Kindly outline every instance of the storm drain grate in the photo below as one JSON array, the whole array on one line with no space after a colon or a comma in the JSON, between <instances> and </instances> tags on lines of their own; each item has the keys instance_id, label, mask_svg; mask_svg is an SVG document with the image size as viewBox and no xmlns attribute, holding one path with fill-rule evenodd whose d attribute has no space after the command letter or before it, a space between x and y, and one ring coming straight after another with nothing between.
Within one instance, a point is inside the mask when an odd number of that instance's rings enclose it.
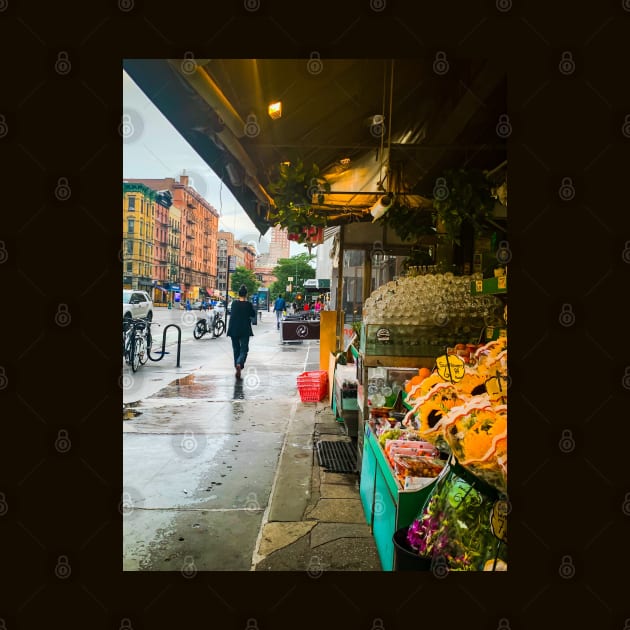
<instances>
[{"instance_id":1,"label":"storm drain grate","mask_svg":"<svg viewBox=\"0 0 630 630\"><path fill-rule=\"evenodd\" d=\"M340 441L322 441L316 442L316 447L319 465L330 472L355 473L357 467L356 448L350 442Z\"/></svg>"}]
</instances>

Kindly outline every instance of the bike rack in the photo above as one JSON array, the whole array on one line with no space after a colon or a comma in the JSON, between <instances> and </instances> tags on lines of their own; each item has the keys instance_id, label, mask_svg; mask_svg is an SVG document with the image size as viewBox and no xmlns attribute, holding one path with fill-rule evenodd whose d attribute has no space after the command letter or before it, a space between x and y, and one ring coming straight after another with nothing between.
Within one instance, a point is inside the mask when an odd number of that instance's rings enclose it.
<instances>
[{"instance_id":1,"label":"bike rack","mask_svg":"<svg viewBox=\"0 0 630 630\"><path fill-rule=\"evenodd\" d=\"M160 361L167 353L165 349L166 340L166 336L167 330L171 327L175 327L178 333L177 350L177 360L176 367L180 367L181 340L181 329L179 325L173 324L169 324L164 328L163 333L162 346L161 355L157 358L152 357L149 348L147 351L147 357L153 361Z\"/></svg>"}]
</instances>

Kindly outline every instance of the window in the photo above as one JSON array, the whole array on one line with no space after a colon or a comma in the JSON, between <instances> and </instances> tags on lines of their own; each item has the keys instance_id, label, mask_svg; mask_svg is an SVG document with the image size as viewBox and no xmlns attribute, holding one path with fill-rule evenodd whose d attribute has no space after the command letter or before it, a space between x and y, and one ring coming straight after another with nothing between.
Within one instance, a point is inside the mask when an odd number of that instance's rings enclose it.
<instances>
[{"instance_id":1,"label":"window","mask_svg":"<svg viewBox=\"0 0 630 630\"><path fill-rule=\"evenodd\" d=\"M133 263L131 262L127 262L126 267L127 272L132 272L133 268Z\"/></svg>"},{"instance_id":2,"label":"window","mask_svg":"<svg viewBox=\"0 0 630 630\"><path fill-rule=\"evenodd\" d=\"M132 255L133 255L133 244L134 244L132 240L127 240L127 254Z\"/></svg>"},{"instance_id":3,"label":"window","mask_svg":"<svg viewBox=\"0 0 630 630\"><path fill-rule=\"evenodd\" d=\"M129 196L128 199L128 210L131 211L135 211L135 205L136 197L134 196Z\"/></svg>"},{"instance_id":4,"label":"window","mask_svg":"<svg viewBox=\"0 0 630 630\"><path fill-rule=\"evenodd\" d=\"M128 219L128 227L127 231L129 234L133 234L134 233L135 225L135 220L133 219Z\"/></svg>"}]
</instances>

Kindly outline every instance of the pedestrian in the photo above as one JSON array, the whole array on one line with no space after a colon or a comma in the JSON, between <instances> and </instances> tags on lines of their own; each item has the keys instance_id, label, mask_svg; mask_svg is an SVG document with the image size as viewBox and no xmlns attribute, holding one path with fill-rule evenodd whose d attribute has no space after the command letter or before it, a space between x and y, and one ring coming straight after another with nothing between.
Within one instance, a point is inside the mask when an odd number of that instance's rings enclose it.
<instances>
[{"instance_id":1,"label":"pedestrian","mask_svg":"<svg viewBox=\"0 0 630 630\"><path fill-rule=\"evenodd\" d=\"M286 302L284 298L279 294L276 299L274 303L274 311L276 314L277 326L278 331L280 327L280 323L282 315L286 308Z\"/></svg>"},{"instance_id":2,"label":"pedestrian","mask_svg":"<svg viewBox=\"0 0 630 630\"><path fill-rule=\"evenodd\" d=\"M188 298L186 301L186 305L185 307L187 311L188 311L192 310L191 306L190 301Z\"/></svg>"},{"instance_id":3,"label":"pedestrian","mask_svg":"<svg viewBox=\"0 0 630 630\"><path fill-rule=\"evenodd\" d=\"M308 302L305 302L303 308L304 312L309 311L310 307Z\"/></svg>"},{"instance_id":4,"label":"pedestrian","mask_svg":"<svg viewBox=\"0 0 630 630\"><path fill-rule=\"evenodd\" d=\"M314 309L316 313L319 313L322 309L322 304L320 298L318 297L315 304Z\"/></svg>"},{"instance_id":5,"label":"pedestrian","mask_svg":"<svg viewBox=\"0 0 630 630\"><path fill-rule=\"evenodd\" d=\"M247 298L247 288L243 283L238 292L239 299L231 303L231 314L228 326L227 336L231 338L237 379L241 379L241 370L244 368L248 353L249 347L249 338L253 336L252 325L252 318L256 318L256 313L252 304Z\"/></svg>"}]
</instances>

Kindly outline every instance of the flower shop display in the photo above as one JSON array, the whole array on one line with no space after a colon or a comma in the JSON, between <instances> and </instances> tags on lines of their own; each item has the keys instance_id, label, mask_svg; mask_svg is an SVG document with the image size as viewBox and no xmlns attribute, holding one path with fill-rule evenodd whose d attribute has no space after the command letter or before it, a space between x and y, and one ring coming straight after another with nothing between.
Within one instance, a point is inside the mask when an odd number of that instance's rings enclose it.
<instances>
[{"instance_id":1,"label":"flower shop display","mask_svg":"<svg viewBox=\"0 0 630 630\"><path fill-rule=\"evenodd\" d=\"M434 487L419 517L408 527L407 542L422 557L431 559L434 567L438 562L445 563L448 570L463 571L497 570L507 566L507 541L503 529L498 532L493 531L494 512L502 509L500 495L496 489L473 476L464 467L450 461Z\"/></svg>"},{"instance_id":2,"label":"flower shop display","mask_svg":"<svg viewBox=\"0 0 630 630\"><path fill-rule=\"evenodd\" d=\"M463 370L463 375L455 382L446 379L437 371L410 388L405 405L409 408L402 425L416 430L421 439L440 448L448 448L451 456L419 515L408 529L407 543L421 556L444 560L449 570L506 570L507 539L505 526L507 481L507 340L503 337L478 348L472 356L473 362Z\"/></svg>"}]
</instances>

